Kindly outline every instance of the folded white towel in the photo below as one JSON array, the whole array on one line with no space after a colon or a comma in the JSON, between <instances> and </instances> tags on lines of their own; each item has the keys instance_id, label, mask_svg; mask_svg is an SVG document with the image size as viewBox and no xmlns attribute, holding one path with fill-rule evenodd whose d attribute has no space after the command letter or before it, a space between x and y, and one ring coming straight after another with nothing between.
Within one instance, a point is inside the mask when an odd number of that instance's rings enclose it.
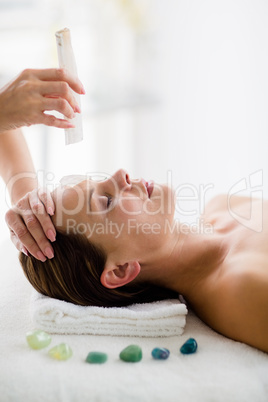
<instances>
[{"instance_id":1,"label":"folded white towel","mask_svg":"<svg viewBox=\"0 0 268 402\"><path fill-rule=\"evenodd\" d=\"M155 337L180 335L183 333L186 322L187 307L177 299L172 299L142 304L136 304L126 307L113 307L109 308L89 306L80 306L44 296L34 290L32 295L30 308L33 322L38 328L52 333L61 334L84 334L103 335L126 336Z\"/></svg>"}]
</instances>

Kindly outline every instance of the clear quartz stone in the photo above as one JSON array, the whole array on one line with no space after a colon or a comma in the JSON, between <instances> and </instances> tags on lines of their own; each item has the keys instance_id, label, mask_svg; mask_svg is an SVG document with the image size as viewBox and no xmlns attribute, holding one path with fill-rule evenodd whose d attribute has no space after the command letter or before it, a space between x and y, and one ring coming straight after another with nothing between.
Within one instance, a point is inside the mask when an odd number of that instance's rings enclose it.
<instances>
[{"instance_id":1,"label":"clear quartz stone","mask_svg":"<svg viewBox=\"0 0 268 402\"><path fill-rule=\"evenodd\" d=\"M27 332L26 337L27 342L29 346L33 349L38 350L46 347L50 344L51 340L51 336L47 333L41 330L33 330L35 331L31 331Z\"/></svg>"},{"instance_id":2,"label":"clear quartz stone","mask_svg":"<svg viewBox=\"0 0 268 402\"><path fill-rule=\"evenodd\" d=\"M69 359L72 355L72 350L66 343L62 343L58 345L49 350L48 355L49 353L49 356L57 360L65 360Z\"/></svg>"}]
</instances>

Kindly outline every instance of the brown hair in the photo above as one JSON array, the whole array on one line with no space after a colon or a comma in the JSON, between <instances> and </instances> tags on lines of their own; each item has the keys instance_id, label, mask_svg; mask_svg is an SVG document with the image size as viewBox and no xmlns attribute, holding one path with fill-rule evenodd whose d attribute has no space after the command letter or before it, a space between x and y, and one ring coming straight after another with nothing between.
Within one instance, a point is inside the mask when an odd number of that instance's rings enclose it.
<instances>
[{"instance_id":1,"label":"brown hair","mask_svg":"<svg viewBox=\"0 0 268 402\"><path fill-rule=\"evenodd\" d=\"M103 250L92 243L83 235L66 234L57 231L57 240L53 244L54 253L55 257L42 262L36 259L32 255L28 257L21 252L19 257L24 273L31 284L38 292L50 297L81 305L87 306L91 305L108 307L117 306L125 306L134 303L141 303L177 297L177 294L170 290L150 285L138 283L133 283L114 289L108 289L101 284L100 278L103 271L107 256Z\"/></svg>"}]
</instances>

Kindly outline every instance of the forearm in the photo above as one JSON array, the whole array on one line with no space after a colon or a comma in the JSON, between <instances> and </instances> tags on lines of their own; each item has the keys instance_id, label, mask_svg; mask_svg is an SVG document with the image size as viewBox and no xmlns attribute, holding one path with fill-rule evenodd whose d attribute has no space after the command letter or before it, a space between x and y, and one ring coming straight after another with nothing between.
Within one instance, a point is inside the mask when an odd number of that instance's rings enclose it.
<instances>
[{"instance_id":1,"label":"forearm","mask_svg":"<svg viewBox=\"0 0 268 402\"><path fill-rule=\"evenodd\" d=\"M21 130L19 129L6 131L0 134L0 174L7 186L11 201L14 204L28 192L37 187L37 179L32 159L26 142Z\"/></svg>"},{"instance_id":2,"label":"forearm","mask_svg":"<svg viewBox=\"0 0 268 402\"><path fill-rule=\"evenodd\" d=\"M37 179L32 159L27 144L21 131L18 129L0 133L0 174L3 178L6 184L11 200L15 207L9 209L5 215L5 219L11 233L11 238L17 249L44 262L47 258L53 258L54 254L50 242L55 241L56 231L49 215L53 215L54 211L54 204L51 195L42 190L37 190Z\"/></svg>"}]
</instances>

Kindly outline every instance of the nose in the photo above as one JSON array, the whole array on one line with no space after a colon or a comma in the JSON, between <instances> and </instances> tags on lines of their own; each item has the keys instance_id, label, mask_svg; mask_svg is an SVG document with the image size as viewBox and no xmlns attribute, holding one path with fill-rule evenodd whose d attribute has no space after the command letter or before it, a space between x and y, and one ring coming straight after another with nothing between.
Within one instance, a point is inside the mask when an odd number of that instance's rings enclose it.
<instances>
[{"instance_id":1,"label":"nose","mask_svg":"<svg viewBox=\"0 0 268 402\"><path fill-rule=\"evenodd\" d=\"M123 189L125 189L126 190L131 188L131 182L129 176L129 174L123 169L119 169L112 177L111 179L115 181L116 185L118 186L120 190Z\"/></svg>"},{"instance_id":2,"label":"nose","mask_svg":"<svg viewBox=\"0 0 268 402\"><path fill-rule=\"evenodd\" d=\"M116 171L111 177L104 181L99 183L98 184L100 188L107 193L114 195L118 194L122 191L126 191L131 190L132 186L128 173L123 169L119 169L121 170Z\"/></svg>"}]
</instances>

